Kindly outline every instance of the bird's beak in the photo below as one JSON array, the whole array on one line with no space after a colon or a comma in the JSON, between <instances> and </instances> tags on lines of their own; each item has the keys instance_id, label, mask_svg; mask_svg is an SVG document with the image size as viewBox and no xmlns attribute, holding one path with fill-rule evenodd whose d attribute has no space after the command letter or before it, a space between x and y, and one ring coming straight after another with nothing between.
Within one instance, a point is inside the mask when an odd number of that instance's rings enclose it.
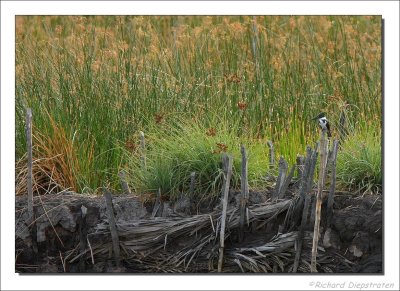
<instances>
[{"instance_id":1,"label":"bird's beak","mask_svg":"<svg viewBox=\"0 0 400 291\"><path fill-rule=\"evenodd\" d=\"M315 117L310 120L317 120L318 118L319 117Z\"/></svg>"}]
</instances>

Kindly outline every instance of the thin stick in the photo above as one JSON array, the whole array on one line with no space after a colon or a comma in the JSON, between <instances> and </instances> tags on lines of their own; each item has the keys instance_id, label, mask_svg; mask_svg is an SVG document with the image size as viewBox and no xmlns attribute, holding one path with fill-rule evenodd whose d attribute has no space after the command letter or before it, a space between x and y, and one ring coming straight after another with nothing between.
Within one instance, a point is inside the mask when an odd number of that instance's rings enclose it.
<instances>
[{"instance_id":1,"label":"thin stick","mask_svg":"<svg viewBox=\"0 0 400 291\"><path fill-rule=\"evenodd\" d=\"M115 220L114 211L113 213L112 198L111 194L104 186L103 190L106 203L107 213L112 240L113 249L117 267L119 267L120 263L120 252L119 239Z\"/></svg>"},{"instance_id":2,"label":"thin stick","mask_svg":"<svg viewBox=\"0 0 400 291\"><path fill-rule=\"evenodd\" d=\"M211 223L212 228L214 233L216 232L213 222L212 216L210 215L209 215Z\"/></svg>"},{"instance_id":3,"label":"thin stick","mask_svg":"<svg viewBox=\"0 0 400 291\"><path fill-rule=\"evenodd\" d=\"M218 268L218 272L222 272L223 262L224 249L225 233L225 228L227 211L230 182L231 177L232 173L232 158L231 156L227 156L227 166L224 168L226 169L224 189L223 194L224 192L223 201L223 206L221 220L220 242L219 255Z\"/></svg>"},{"instance_id":4,"label":"thin stick","mask_svg":"<svg viewBox=\"0 0 400 291\"><path fill-rule=\"evenodd\" d=\"M246 150L244 145L242 145L241 148L242 161L241 174L241 190L240 211L240 222L239 241L240 243L243 239L244 233L245 215L247 212L246 210L247 206L247 202L249 193L248 184L248 166Z\"/></svg>"},{"instance_id":5,"label":"thin stick","mask_svg":"<svg viewBox=\"0 0 400 291\"><path fill-rule=\"evenodd\" d=\"M88 235L87 237L87 241L89 248L91 256L92 263L93 265L95 264L94 259L93 252L90 241L89 240Z\"/></svg>"},{"instance_id":6,"label":"thin stick","mask_svg":"<svg viewBox=\"0 0 400 291\"><path fill-rule=\"evenodd\" d=\"M315 214L316 216L314 226L313 244L312 248L311 265L311 272L317 272L316 265L317 248L318 244L319 236L319 231L321 214L322 194L324 186L325 175L325 171L327 160L327 140L325 136L326 134L326 130L322 130L321 134L320 143L320 153L321 153L319 178L318 185L318 193L317 191Z\"/></svg>"},{"instance_id":7,"label":"thin stick","mask_svg":"<svg viewBox=\"0 0 400 291\"><path fill-rule=\"evenodd\" d=\"M60 258L63 268L64 274L66 272L65 261L63 259L61 251L59 251Z\"/></svg>"}]
</instances>

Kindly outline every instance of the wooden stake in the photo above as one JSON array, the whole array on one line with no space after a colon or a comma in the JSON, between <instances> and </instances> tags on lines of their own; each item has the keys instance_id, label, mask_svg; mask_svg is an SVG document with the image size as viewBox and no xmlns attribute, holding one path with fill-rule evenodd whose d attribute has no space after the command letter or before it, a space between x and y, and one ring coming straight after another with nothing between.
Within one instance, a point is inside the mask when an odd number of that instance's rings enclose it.
<instances>
[{"instance_id":1,"label":"wooden stake","mask_svg":"<svg viewBox=\"0 0 400 291\"><path fill-rule=\"evenodd\" d=\"M116 262L116 266L119 267L120 265L120 247L118 234L116 224L113 208L112 201L112 195L104 186L103 190L106 204L107 214L112 240L112 241L114 256Z\"/></svg>"},{"instance_id":2,"label":"wooden stake","mask_svg":"<svg viewBox=\"0 0 400 291\"><path fill-rule=\"evenodd\" d=\"M270 168L273 168L275 164L275 158L274 147L272 141L269 141L268 139L267 143L269 148L269 156Z\"/></svg>"},{"instance_id":3,"label":"wooden stake","mask_svg":"<svg viewBox=\"0 0 400 291\"><path fill-rule=\"evenodd\" d=\"M283 184L279 192L278 199L283 199L291 181L293 177L295 170L296 166L294 165L293 165Z\"/></svg>"},{"instance_id":4,"label":"wooden stake","mask_svg":"<svg viewBox=\"0 0 400 291\"><path fill-rule=\"evenodd\" d=\"M152 218L156 217L158 211L161 207L161 190L159 187L157 194L156 200L155 203L153 207L152 215L151 216Z\"/></svg>"},{"instance_id":5,"label":"wooden stake","mask_svg":"<svg viewBox=\"0 0 400 291\"><path fill-rule=\"evenodd\" d=\"M327 147L326 130L322 130L321 134L320 143L320 151L321 155L320 164L319 174L318 189L316 200L315 216L314 230L313 241L311 261L311 272L317 272L316 265L316 261L317 251L319 236L319 231L321 214L322 194L323 190L325 181L325 171L327 160Z\"/></svg>"},{"instance_id":6,"label":"wooden stake","mask_svg":"<svg viewBox=\"0 0 400 291\"><path fill-rule=\"evenodd\" d=\"M308 212L310 203L310 195L306 194L305 198L303 211L300 229L298 233L297 242L297 247L294 264L292 273L296 273L298 268L302 250L302 247L304 235L304 231L307 221Z\"/></svg>"},{"instance_id":7,"label":"wooden stake","mask_svg":"<svg viewBox=\"0 0 400 291\"><path fill-rule=\"evenodd\" d=\"M303 175L304 175L305 169L305 157L301 155L297 155L296 159L297 171L297 178L300 183L301 183Z\"/></svg>"},{"instance_id":8,"label":"wooden stake","mask_svg":"<svg viewBox=\"0 0 400 291\"><path fill-rule=\"evenodd\" d=\"M249 194L248 181L248 164L246 150L244 145L242 145L241 148L242 163L241 168L241 190L240 211L240 218L239 222L240 226L239 235L239 242L243 241L244 236L244 232L245 218L248 198Z\"/></svg>"},{"instance_id":9,"label":"wooden stake","mask_svg":"<svg viewBox=\"0 0 400 291\"><path fill-rule=\"evenodd\" d=\"M119 175L119 176L121 180L121 186L123 190L124 194L129 195L131 194L131 191L127 182L126 181L126 175L124 170L121 170L118 175Z\"/></svg>"},{"instance_id":10,"label":"wooden stake","mask_svg":"<svg viewBox=\"0 0 400 291\"><path fill-rule=\"evenodd\" d=\"M228 201L229 192L231 175L232 175L232 157L225 154L224 155L223 160L227 160L227 164L224 168L226 169L225 173L225 181L223 191L223 199L221 220L220 243L219 251L218 272L222 272L223 266L224 245L225 237L225 230L226 220Z\"/></svg>"},{"instance_id":11,"label":"wooden stake","mask_svg":"<svg viewBox=\"0 0 400 291\"><path fill-rule=\"evenodd\" d=\"M331 182L327 206L327 227L331 227L331 221L333 213L333 209L334 197L336 182L336 165L337 155L339 142L336 138L333 143L332 160L332 169Z\"/></svg>"},{"instance_id":12,"label":"wooden stake","mask_svg":"<svg viewBox=\"0 0 400 291\"><path fill-rule=\"evenodd\" d=\"M286 178L286 177L288 166L287 162L286 162L282 156L281 155L279 162L279 172L276 183L275 188L273 195L273 200L275 200L279 197Z\"/></svg>"}]
</instances>

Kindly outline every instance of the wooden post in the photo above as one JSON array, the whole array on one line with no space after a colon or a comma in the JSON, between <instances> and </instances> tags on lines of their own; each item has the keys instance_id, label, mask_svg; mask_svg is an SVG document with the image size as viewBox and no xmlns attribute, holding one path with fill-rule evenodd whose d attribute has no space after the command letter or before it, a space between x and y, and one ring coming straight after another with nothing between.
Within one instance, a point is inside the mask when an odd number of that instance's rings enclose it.
<instances>
[{"instance_id":1,"label":"wooden post","mask_svg":"<svg viewBox=\"0 0 400 291\"><path fill-rule=\"evenodd\" d=\"M223 159L228 161L225 167L226 171L224 171L225 181L223 188L223 195L222 208L221 223L220 240L219 255L218 268L218 272L222 272L223 266L224 245L225 237L225 230L226 220L228 201L229 192L231 175L232 175L232 157L225 154L224 155Z\"/></svg>"},{"instance_id":2,"label":"wooden post","mask_svg":"<svg viewBox=\"0 0 400 291\"><path fill-rule=\"evenodd\" d=\"M282 188L285 181L286 176L288 167L288 165L287 163L281 155L279 162L279 172L276 183L273 195L273 200L279 199L278 198L279 196Z\"/></svg>"},{"instance_id":3,"label":"wooden post","mask_svg":"<svg viewBox=\"0 0 400 291\"><path fill-rule=\"evenodd\" d=\"M327 160L327 147L326 130L322 130L321 134L320 143L320 152L321 156L320 161L319 177L318 186L318 190L316 200L316 204L314 230L313 241L311 261L311 272L317 272L316 265L316 261L317 251L319 236L319 231L321 214L322 194L323 190L325 181L325 171Z\"/></svg>"},{"instance_id":4,"label":"wooden post","mask_svg":"<svg viewBox=\"0 0 400 291\"><path fill-rule=\"evenodd\" d=\"M240 211L240 218L239 222L240 226L239 237L239 242L243 241L244 235L244 230L245 218L249 193L248 182L248 164L246 150L244 145L242 145L241 148L242 163L241 168L241 190Z\"/></svg>"},{"instance_id":5,"label":"wooden post","mask_svg":"<svg viewBox=\"0 0 400 291\"><path fill-rule=\"evenodd\" d=\"M140 140L141 158L141 165L143 169L146 169L146 152L145 139L144 132L140 131Z\"/></svg>"},{"instance_id":6,"label":"wooden post","mask_svg":"<svg viewBox=\"0 0 400 291\"><path fill-rule=\"evenodd\" d=\"M308 181L310 169L311 162L312 156L312 150L310 146L307 146L306 152L306 156L303 174L302 175L302 179L300 183L299 192L299 194L302 200L301 201L305 200L304 199Z\"/></svg>"},{"instance_id":7,"label":"wooden post","mask_svg":"<svg viewBox=\"0 0 400 291\"><path fill-rule=\"evenodd\" d=\"M274 147L272 141L268 140L267 142L269 149L269 156L270 168L273 168L275 163L275 158Z\"/></svg>"},{"instance_id":8,"label":"wooden post","mask_svg":"<svg viewBox=\"0 0 400 291\"><path fill-rule=\"evenodd\" d=\"M190 199L193 199L195 187L195 184L196 172L192 171L194 172L191 172L190 177Z\"/></svg>"},{"instance_id":9,"label":"wooden post","mask_svg":"<svg viewBox=\"0 0 400 291\"><path fill-rule=\"evenodd\" d=\"M334 195L336 183L336 164L338 148L339 140L335 139L333 144L332 159L332 172L330 189L328 198L327 209L327 227L330 227L333 211Z\"/></svg>"},{"instance_id":10,"label":"wooden post","mask_svg":"<svg viewBox=\"0 0 400 291\"><path fill-rule=\"evenodd\" d=\"M318 157L318 153L316 150L312 150L312 151L309 168L309 174L307 178L306 189L306 193L310 193L312 188L314 179L314 175L316 164Z\"/></svg>"},{"instance_id":11,"label":"wooden post","mask_svg":"<svg viewBox=\"0 0 400 291\"><path fill-rule=\"evenodd\" d=\"M153 208L153 209L151 217L154 218L157 214L158 211L161 207L161 190L159 187L157 194L156 200L154 205Z\"/></svg>"},{"instance_id":12,"label":"wooden post","mask_svg":"<svg viewBox=\"0 0 400 291\"><path fill-rule=\"evenodd\" d=\"M296 159L297 171L297 178L300 183L301 183L303 175L304 175L305 169L305 157L301 155L297 155Z\"/></svg>"},{"instance_id":13,"label":"wooden post","mask_svg":"<svg viewBox=\"0 0 400 291\"><path fill-rule=\"evenodd\" d=\"M283 184L279 192L278 199L283 199L291 181L293 177L296 166L294 165L293 165Z\"/></svg>"},{"instance_id":14,"label":"wooden post","mask_svg":"<svg viewBox=\"0 0 400 291\"><path fill-rule=\"evenodd\" d=\"M119 175L119 176L121 180L121 186L123 190L124 194L130 195L131 193L131 191L127 182L126 181L126 175L124 170L121 170L118 175Z\"/></svg>"},{"instance_id":15,"label":"wooden post","mask_svg":"<svg viewBox=\"0 0 400 291\"><path fill-rule=\"evenodd\" d=\"M119 239L116 224L113 208L112 201L112 194L106 189L108 188L103 187L104 195L106 204L107 214L110 230L112 239L112 243L113 247L114 257L116 261L116 266L119 267L120 265L120 250Z\"/></svg>"},{"instance_id":16,"label":"wooden post","mask_svg":"<svg viewBox=\"0 0 400 291\"><path fill-rule=\"evenodd\" d=\"M306 225L310 202L310 194L307 193L305 197L304 205L300 229L298 233L297 242L297 247L294 264L292 273L296 273L298 268L302 250L302 247L304 235L304 230Z\"/></svg>"}]
</instances>

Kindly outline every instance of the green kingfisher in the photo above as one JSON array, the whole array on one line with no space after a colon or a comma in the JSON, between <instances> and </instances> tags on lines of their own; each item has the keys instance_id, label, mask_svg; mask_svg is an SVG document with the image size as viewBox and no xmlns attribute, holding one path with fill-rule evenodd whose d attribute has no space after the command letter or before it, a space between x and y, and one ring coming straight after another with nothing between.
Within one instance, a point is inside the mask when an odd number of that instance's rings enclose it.
<instances>
[{"instance_id":1,"label":"green kingfisher","mask_svg":"<svg viewBox=\"0 0 400 291\"><path fill-rule=\"evenodd\" d=\"M323 112L319 114L319 115L312 119L313 120L318 120L320 126L322 130L326 130L327 132L328 137L331 137L330 126L329 122L326 117L326 114Z\"/></svg>"}]
</instances>

